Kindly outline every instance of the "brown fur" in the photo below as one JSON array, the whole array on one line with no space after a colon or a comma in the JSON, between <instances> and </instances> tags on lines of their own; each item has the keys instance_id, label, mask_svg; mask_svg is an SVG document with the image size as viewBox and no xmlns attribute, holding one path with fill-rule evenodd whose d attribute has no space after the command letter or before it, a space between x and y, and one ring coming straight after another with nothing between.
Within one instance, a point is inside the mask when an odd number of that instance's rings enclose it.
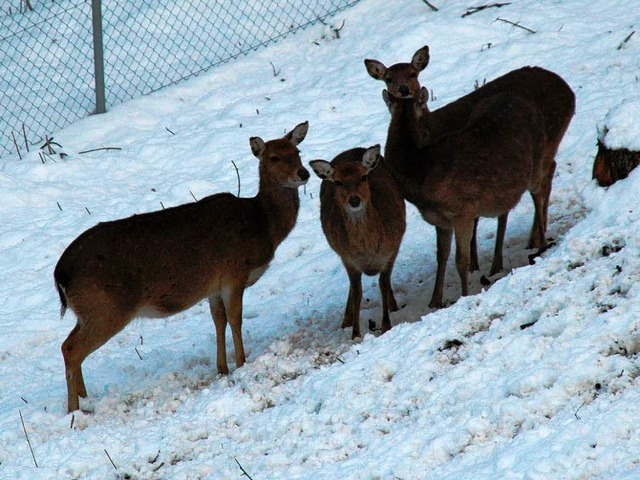
<instances>
[{"instance_id":1,"label":"brown fur","mask_svg":"<svg viewBox=\"0 0 640 480\"><path fill-rule=\"evenodd\" d=\"M418 77L429 61L428 46L416 51L411 63L402 63L387 67L375 60L364 60L368 71L373 78L385 81L389 90L385 96L392 114L385 152L385 156L405 198L419 206L425 219L438 227L438 274L430 307L441 307L444 274L454 219L460 217L461 211L454 210L435 216L433 210L441 209L439 201L430 206L435 197L474 197L478 212L490 212L476 216L499 216L499 223L492 273L502 268L502 242L509 209L490 207L491 203L481 205L487 193L496 188L501 189L491 194L503 207L512 194L507 172L513 172L521 177L530 176L527 186L537 207L528 246L543 249L546 245L547 209L556 164L554 156L575 110L575 96L564 80L552 72L536 67L525 67L506 74L434 112L429 112ZM440 175L452 176L457 169L447 165L454 157L459 165L457 173L462 176L458 182L432 177ZM469 228L467 224L461 239L456 232L457 255L471 248L460 244ZM466 274L461 274L463 295L467 291ZM477 167L496 176L473 173ZM527 172L525 166L533 161L534 171ZM469 155L469 168L464 168L465 155ZM530 145L520 153L517 146L521 144ZM437 187L435 193L426 189L435 183ZM531 129L522 132L517 126ZM458 262L465 262L463 253ZM465 207L466 213L474 209Z\"/></svg>"},{"instance_id":2,"label":"brown fur","mask_svg":"<svg viewBox=\"0 0 640 480\"><path fill-rule=\"evenodd\" d=\"M370 276L379 274L379 285L382 301L382 331L386 333L391 327L389 312L398 310L391 286L391 275L405 229L405 203L392 177L384 168L376 167L380 158L378 145L369 149L357 148L345 151L329 162L317 160L310 163L317 175L324 179L321 185L321 221L323 230L330 246L340 257L349 277L350 287L342 327L353 326L352 338L360 337L360 309L362 293L361 279L362 273ZM325 174L332 170L330 175Z\"/></svg>"},{"instance_id":3,"label":"brown fur","mask_svg":"<svg viewBox=\"0 0 640 480\"><path fill-rule=\"evenodd\" d=\"M79 409L78 395L87 396L81 368L83 360L121 330L136 316L167 316L187 309L203 299L208 297L217 335L217 368L219 373L228 374L225 340L226 323L230 324L234 341L236 365L240 368L245 361L241 327L242 321L242 299L245 288L253 284L267 268L276 249L295 225L299 207L298 186L307 182L310 173L302 166L297 146L304 138L309 124L305 122L281 139L265 142L257 136L250 139L253 154L260 159L259 169L260 185L258 194L252 198L239 198L229 193L219 193L193 203L96 225L76 238L63 253L54 271L55 282L61 299L63 315L67 305L76 313L77 323L62 346L68 388L68 411Z\"/></svg>"}]
</instances>

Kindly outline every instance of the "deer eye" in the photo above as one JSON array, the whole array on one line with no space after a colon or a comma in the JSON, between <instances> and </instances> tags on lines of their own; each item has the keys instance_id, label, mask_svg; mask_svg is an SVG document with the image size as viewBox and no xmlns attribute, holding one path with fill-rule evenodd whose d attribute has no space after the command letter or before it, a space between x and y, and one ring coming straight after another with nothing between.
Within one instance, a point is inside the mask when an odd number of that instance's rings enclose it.
<instances>
[{"instance_id":1,"label":"deer eye","mask_svg":"<svg viewBox=\"0 0 640 480\"><path fill-rule=\"evenodd\" d=\"M273 155L269 157L272 162L276 162L280 160L280 156L279 158L277 155Z\"/></svg>"},{"instance_id":2,"label":"deer eye","mask_svg":"<svg viewBox=\"0 0 640 480\"><path fill-rule=\"evenodd\" d=\"M334 185L339 186L343 186L343 183L342 182L338 180L334 180Z\"/></svg>"}]
</instances>

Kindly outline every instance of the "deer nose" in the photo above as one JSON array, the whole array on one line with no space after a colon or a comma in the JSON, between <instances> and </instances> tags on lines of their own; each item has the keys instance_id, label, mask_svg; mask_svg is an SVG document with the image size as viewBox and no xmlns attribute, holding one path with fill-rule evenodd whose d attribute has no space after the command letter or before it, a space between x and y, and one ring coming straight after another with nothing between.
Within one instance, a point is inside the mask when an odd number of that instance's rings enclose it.
<instances>
[{"instance_id":1,"label":"deer nose","mask_svg":"<svg viewBox=\"0 0 640 480\"><path fill-rule=\"evenodd\" d=\"M398 87L398 93L403 96L408 96L410 92L410 90L408 86L404 84Z\"/></svg>"},{"instance_id":2,"label":"deer nose","mask_svg":"<svg viewBox=\"0 0 640 480\"><path fill-rule=\"evenodd\" d=\"M350 206L354 208L356 208L360 206L361 202L361 200L359 196L351 195L353 196L350 196L348 201Z\"/></svg>"},{"instance_id":3,"label":"deer nose","mask_svg":"<svg viewBox=\"0 0 640 480\"><path fill-rule=\"evenodd\" d=\"M308 180L310 176L310 173L304 168L302 168L297 171L298 175L301 180Z\"/></svg>"}]
</instances>

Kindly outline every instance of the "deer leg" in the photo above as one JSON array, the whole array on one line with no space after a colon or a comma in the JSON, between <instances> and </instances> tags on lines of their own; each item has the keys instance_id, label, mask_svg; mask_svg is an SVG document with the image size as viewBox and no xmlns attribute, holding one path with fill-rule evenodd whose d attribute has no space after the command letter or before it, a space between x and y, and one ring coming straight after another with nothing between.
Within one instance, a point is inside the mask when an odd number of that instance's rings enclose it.
<instances>
[{"instance_id":1,"label":"deer leg","mask_svg":"<svg viewBox=\"0 0 640 480\"><path fill-rule=\"evenodd\" d=\"M220 374L227 375L229 372L226 357L226 333L227 319L226 312L222 298L219 294L209 297L209 301L210 309L216 332L216 349L217 371Z\"/></svg>"},{"instance_id":2,"label":"deer leg","mask_svg":"<svg viewBox=\"0 0 640 480\"><path fill-rule=\"evenodd\" d=\"M474 219L473 234L471 239L470 250L470 272L474 272L479 270L478 250L477 245L477 228L479 220L479 216Z\"/></svg>"},{"instance_id":3,"label":"deer leg","mask_svg":"<svg viewBox=\"0 0 640 480\"><path fill-rule=\"evenodd\" d=\"M227 314L227 319L231 329L234 346L236 366L239 368L243 366L246 360L243 344L242 333L242 305L244 289L244 285L234 285L234 286L223 289L222 298L224 303L224 307Z\"/></svg>"},{"instance_id":4,"label":"deer leg","mask_svg":"<svg viewBox=\"0 0 640 480\"><path fill-rule=\"evenodd\" d=\"M444 278L446 270L446 266L451 248L452 230L436 227L437 241L437 270L436 279L432 296L429 306L431 308L441 308L443 300ZM468 241L467 243L468 247L470 245Z\"/></svg>"},{"instance_id":5,"label":"deer leg","mask_svg":"<svg viewBox=\"0 0 640 480\"><path fill-rule=\"evenodd\" d=\"M78 322L62 345L61 349L65 365L68 400L68 413L79 409L79 396L86 397L87 393L83 377L81 365L85 358L104 344L129 323L133 315L125 316L120 313L117 319L117 312L112 311L113 315L110 319L109 315L99 318L92 317L91 324L86 323L83 316L78 315Z\"/></svg>"},{"instance_id":6,"label":"deer leg","mask_svg":"<svg viewBox=\"0 0 640 480\"><path fill-rule=\"evenodd\" d=\"M348 296L341 328L347 328L353 326L353 290L350 284Z\"/></svg>"},{"instance_id":7,"label":"deer leg","mask_svg":"<svg viewBox=\"0 0 640 480\"><path fill-rule=\"evenodd\" d=\"M460 278L461 286L462 296L468 295L468 278L470 259L470 241L473 231L474 219L459 218L454 223L454 228L456 243L456 267Z\"/></svg>"},{"instance_id":8,"label":"deer leg","mask_svg":"<svg viewBox=\"0 0 640 480\"><path fill-rule=\"evenodd\" d=\"M382 314L383 314L381 327L383 333L391 329L391 325L389 313L392 309L393 305L391 305L392 301L395 305L397 311L397 304L393 295L390 278L392 265L388 270L381 271L379 277L379 285L382 301Z\"/></svg>"},{"instance_id":9,"label":"deer leg","mask_svg":"<svg viewBox=\"0 0 640 480\"><path fill-rule=\"evenodd\" d=\"M556 168L556 162L552 159L549 164L548 170L544 176L539 187L535 192L530 192L536 209L534 217L534 221L529 239L528 248L535 248L544 249L547 247L546 236L546 232L548 224L548 211L553 179ZM552 152L551 159L555 153L556 152Z\"/></svg>"},{"instance_id":10,"label":"deer leg","mask_svg":"<svg viewBox=\"0 0 640 480\"><path fill-rule=\"evenodd\" d=\"M352 339L358 338L361 336L360 329L360 310L362 294L361 276L361 272L358 271L351 267L347 267L347 272L349 277L351 297L351 317L353 322Z\"/></svg>"},{"instance_id":11,"label":"deer leg","mask_svg":"<svg viewBox=\"0 0 640 480\"><path fill-rule=\"evenodd\" d=\"M507 224L508 216L508 212L498 217L496 237L493 260L490 272L490 276L491 276L503 270L503 247Z\"/></svg>"}]
</instances>

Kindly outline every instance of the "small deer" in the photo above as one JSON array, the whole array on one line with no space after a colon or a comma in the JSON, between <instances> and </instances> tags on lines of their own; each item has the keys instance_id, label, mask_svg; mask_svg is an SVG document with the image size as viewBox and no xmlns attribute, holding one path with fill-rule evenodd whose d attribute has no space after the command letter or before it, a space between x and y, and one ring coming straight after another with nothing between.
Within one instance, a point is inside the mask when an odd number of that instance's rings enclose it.
<instances>
[{"instance_id":1,"label":"small deer","mask_svg":"<svg viewBox=\"0 0 640 480\"><path fill-rule=\"evenodd\" d=\"M87 397L81 366L84 359L126 326L135 317L165 317L188 309L204 298L208 298L217 336L217 369L220 374L228 374L225 340L226 324L231 326L237 368L246 363L242 337L242 302L244 290L256 282L267 269L276 249L294 227L299 209L298 187L307 183L310 174L302 165L297 145L305 139L309 125L305 121L281 138L265 142L259 137L250 138L251 151L259 160L259 191L254 198L239 198L229 193L211 195L197 202L96 225L83 233L68 246L55 267L54 276L61 303L61 316L69 306L75 313L78 321L62 345L66 374L69 413L79 408L79 396Z\"/></svg>"},{"instance_id":2,"label":"small deer","mask_svg":"<svg viewBox=\"0 0 640 480\"><path fill-rule=\"evenodd\" d=\"M420 202L419 185L429 169L420 164L419 158L433 160L434 145L441 149L447 143L451 148L458 141L465 141L463 131L479 131L482 122L495 125L498 131L511 131L506 125L497 123L493 119L525 121L526 117L536 117L530 137L538 143L534 145L536 164L528 187L536 210L528 246L543 251L546 247L547 213L552 181L556 165L554 157L575 110L575 95L563 79L554 73L538 67L526 67L510 72L441 108L430 113L426 104L427 90L419 84L418 75L429 63L429 50L426 45L415 53L410 63L399 63L387 68L378 60L364 60L367 71L373 78L385 81L387 88L383 95L392 114L384 156L406 199L413 196L413 203ZM438 228L438 273L430 306L441 307L445 265L440 264L448 257L448 242ZM502 243L509 209L491 215L499 218L492 274L502 268ZM477 139L479 149L475 157L496 151L495 135L491 131L490 140ZM501 113L494 108L499 103L509 105L510 111ZM415 169L422 170L423 177L415 178ZM526 131L510 143L518 143ZM496 175L504 175L504 170L498 168ZM513 161L517 164L521 155L516 155ZM446 230L452 227L444 222L442 226ZM517 111L521 106L523 114L519 115ZM461 155L449 154L462 160ZM467 289L463 281L463 292ZM507 158L499 160L508 163ZM496 185L490 181L487 185Z\"/></svg>"},{"instance_id":3,"label":"small deer","mask_svg":"<svg viewBox=\"0 0 640 480\"><path fill-rule=\"evenodd\" d=\"M383 167L377 167L381 160L379 144L367 149L355 148L341 153L330 162L323 160L310 161L311 168L322 180L320 197L321 203L321 224L329 245L340 257L349 277L350 287L342 327L352 326L352 338L360 338L360 310L362 294L361 273L370 276L379 274L379 285L382 302L382 331L386 333L391 327L389 312L399 310L391 285L391 275L405 229L405 203L392 177Z\"/></svg>"}]
</instances>

